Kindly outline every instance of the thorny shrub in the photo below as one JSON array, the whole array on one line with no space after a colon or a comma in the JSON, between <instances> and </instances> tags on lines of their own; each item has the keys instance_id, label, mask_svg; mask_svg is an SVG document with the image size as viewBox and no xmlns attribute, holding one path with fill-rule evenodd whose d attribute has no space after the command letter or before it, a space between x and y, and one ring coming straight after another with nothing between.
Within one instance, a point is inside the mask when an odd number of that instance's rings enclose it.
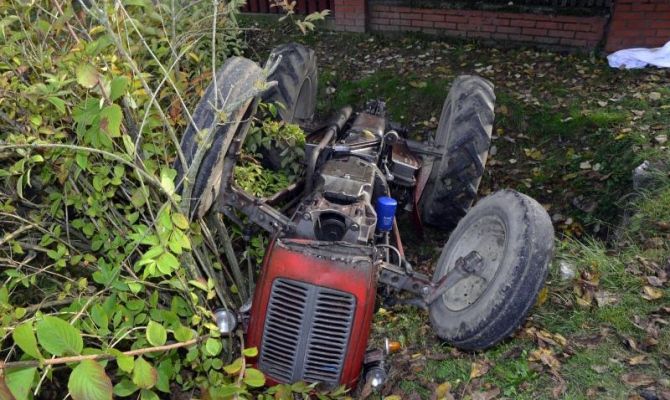
<instances>
[{"instance_id":1,"label":"thorny shrub","mask_svg":"<svg viewBox=\"0 0 670 400\"><path fill-rule=\"evenodd\" d=\"M251 397L250 390L265 385L263 373L246 365L245 357L255 357L256 349L245 349L241 338L222 338L213 319L213 309L241 305L250 295L223 219L216 214L194 222L187 219L189 203L176 190L174 160L178 158L178 136L188 123L191 109L203 92L215 68L227 58L244 50L235 16L242 1L212 2L129 0L116 1L9 0L0 3L0 273L0 399L61 398L68 394L74 399L110 399L114 396L146 399L190 397L209 398ZM275 133L282 141L302 137L295 128L269 120L261 121L251 137L261 146L265 135ZM257 395L261 398L292 398L292 391L307 396L313 385L279 385ZM282 179L288 180L297 170L288 165ZM342 396L342 389L319 397ZM258 194L282 182L264 185Z\"/></svg>"}]
</instances>

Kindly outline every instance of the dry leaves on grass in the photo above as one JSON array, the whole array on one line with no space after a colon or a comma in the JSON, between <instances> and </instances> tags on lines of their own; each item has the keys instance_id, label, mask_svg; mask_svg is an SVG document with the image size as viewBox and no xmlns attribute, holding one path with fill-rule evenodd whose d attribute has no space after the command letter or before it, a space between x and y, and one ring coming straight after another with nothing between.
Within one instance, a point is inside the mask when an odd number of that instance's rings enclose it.
<instances>
[{"instance_id":1,"label":"dry leaves on grass","mask_svg":"<svg viewBox=\"0 0 670 400\"><path fill-rule=\"evenodd\" d=\"M432 397L433 400L454 400L454 397L451 392L452 387L450 383L447 381L437 386L434 393Z\"/></svg>"},{"instance_id":2,"label":"dry leaves on grass","mask_svg":"<svg viewBox=\"0 0 670 400\"><path fill-rule=\"evenodd\" d=\"M530 353L528 360L532 362L538 362L547 367L554 380L556 383L552 390L552 395L554 398L558 398L567 390L567 385L564 379L559 372L561 367L560 361L556 357L553 351L548 348L540 348Z\"/></svg>"},{"instance_id":3,"label":"dry leaves on grass","mask_svg":"<svg viewBox=\"0 0 670 400\"><path fill-rule=\"evenodd\" d=\"M621 379L626 385L634 387L640 387L647 386L651 385L655 383L655 379L648 375L640 373L636 373L628 373L621 375Z\"/></svg>"},{"instance_id":4,"label":"dry leaves on grass","mask_svg":"<svg viewBox=\"0 0 670 400\"><path fill-rule=\"evenodd\" d=\"M472 400L490 400L495 398L500 395L501 391L500 389L496 387L490 390L482 392L473 392L472 395Z\"/></svg>"},{"instance_id":5,"label":"dry leaves on grass","mask_svg":"<svg viewBox=\"0 0 670 400\"><path fill-rule=\"evenodd\" d=\"M595 292L594 297L596 301L597 307L602 307L606 306L613 305L619 302L620 297L612 292L602 290L604 291L599 291Z\"/></svg>"},{"instance_id":6,"label":"dry leaves on grass","mask_svg":"<svg viewBox=\"0 0 670 400\"><path fill-rule=\"evenodd\" d=\"M563 347L567 345L567 339L559 333L552 333L546 330L538 328L534 326L529 326L523 330L522 336L524 336L532 340L537 343L541 347L545 347L549 345L559 347Z\"/></svg>"},{"instance_id":7,"label":"dry leaves on grass","mask_svg":"<svg viewBox=\"0 0 670 400\"><path fill-rule=\"evenodd\" d=\"M584 307L590 307L592 304L599 285L599 273L588 271L583 271L581 274L574 287L574 291L576 296L576 301L579 306Z\"/></svg>"},{"instance_id":8,"label":"dry leaves on grass","mask_svg":"<svg viewBox=\"0 0 670 400\"><path fill-rule=\"evenodd\" d=\"M540 362L544 365L550 368L550 370L556 371L560 371L561 364L555 356L554 352L550 349L546 348L539 348L539 349L532 351L529 356L528 360L532 362Z\"/></svg>"},{"instance_id":9,"label":"dry leaves on grass","mask_svg":"<svg viewBox=\"0 0 670 400\"><path fill-rule=\"evenodd\" d=\"M470 379L478 378L484 375L489 371L492 366L491 362L487 360L483 360L481 361L477 361L472 363L470 375Z\"/></svg>"},{"instance_id":10,"label":"dry leaves on grass","mask_svg":"<svg viewBox=\"0 0 670 400\"><path fill-rule=\"evenodd\" d=\"M643 289L642 297L645 299L650 301L657 300L663 297L663 290L650 286L644 286Z\"/></svg>"},{"instance_id":11,"label":"dry leaves on grass","mask_svg":"<svg viewBox=\"0 0 670 400\"><path fill-rule=\"evenodd\" d=\"M628 361L628 364L632 366L641 365L650 363L647 359L647 355L639 355L631 357Z\"/></svg>"}]
</instances>

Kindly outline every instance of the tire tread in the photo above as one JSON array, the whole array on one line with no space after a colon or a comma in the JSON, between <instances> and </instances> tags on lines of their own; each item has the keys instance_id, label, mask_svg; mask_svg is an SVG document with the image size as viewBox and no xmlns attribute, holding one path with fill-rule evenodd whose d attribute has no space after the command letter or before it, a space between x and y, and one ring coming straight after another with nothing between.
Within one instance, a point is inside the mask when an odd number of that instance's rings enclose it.
<instances>
[{"instance_id":1,"label":"tire tread","mask_svg":"<svg viewBox=\"0 0 670 400\"><path fill-rule=\"evenodd\" d=\"M495 97L492 84L484 79L476 76L460 76L454 82L445 102L440 120L435 144L443 148L443 158L434 162L431 176L420 201L420 205L423 222L447 229L453 228L469 209L477 196L477 189L483 175L491 137L494 114L493 106Z\"/></svg>"}]
</instances>

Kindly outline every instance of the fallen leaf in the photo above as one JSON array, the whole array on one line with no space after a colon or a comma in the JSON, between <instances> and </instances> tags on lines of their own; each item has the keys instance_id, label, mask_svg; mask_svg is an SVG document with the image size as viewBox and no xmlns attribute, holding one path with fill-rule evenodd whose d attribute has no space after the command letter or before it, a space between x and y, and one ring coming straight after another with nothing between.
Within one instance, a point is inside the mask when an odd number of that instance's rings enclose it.
<instances>
[{"instance_id":1,"label":"fallen leaf","mask_svg":"<svg viewBox=\"0 0 670 400\"><path fill-rule=\"evenodd\" d=\"M540 348L530 353L528 360L531 361L539 361L553 370L557 370L560 369L560 363L555 357L551 349L545 348Z\"/></svg>"},{"instance_id":2,"label":"fallen leaf","mask_svg":"<svg viewBox=\"0 0 670 400\"><path fill-rule=\"evenodd\" d=\"M639 351L639 348L636 341L633 338L625 336L622 339L625 346L634 351Z\"/></svg>"},{"instance_id":3,"label":"fallen leaf","mask_svg":"<svg viewBox=\"0 0 670 400\"><path fill-rule=\"evenodd\" d=\"M649 95L649 99L652 100L660 100L661 98L661 93L657 92L650 92Z\"/></svg>"},{"instance_id":4,"label":"fallen leaf","mask_svg":"<svg viewBox=\"0 0 670 400\"><path fill-rule=\"evenodd\" d=\"M590 368L594 371L600 374L601 374L607 371L608 369L609 368L605 365L591 365Z\"/></svg>"},{"instance_id":5,"label":"fallen leaf","mask_svg":"<svg viewBox=\"0 0 670 400\"><path fill-rule=\"evenodd\" d=\"M531 148L531 149L526 148L524 151L525 155L530 158L537 161L543 159L543 155L541 151L535 148Z\"/></svg>"},{"instance_id":6,"label":"fallen leaf","mask_svg":"<svg viewBox=\"0 0 670 400\"><path fill-rule=\"evenodd\" d=\"M628 363L633 366L636 365L646 364L650 363L646 360L646 355L638 355L633 357L628 360Z\"/></svg>"},{"instance_id":7,"label":"fallen leaf","mask_svg":"<svg viewBox=\"0 0 670 400\"><path fill-rule=\"evenodd\" d=\"M663 291L659 289L655 288L651 286L644 286L643 288L643 292L642 297L646 299L647 300L651 301L659 299L663 297Z\"/></svg>"},{"instance_id":8,"label":"fallen leaf","mask_svg":"<svg viewBox=\"0 0 670 400\"><path fill-rule=\"evenodd\" d=\"M543 287L545 288L542 288L538 295L538 297L535 305L536 307L540 306L545 303L548 298L548 294L549 292L547 287Z\"/></svg>"},{"instance_id":9,"label":"fallen leaf","mask_svg":"<svg viewBox=\"0 0 670 400\"><path fill-rule=\"evenodd\" d=\"M474 379L482 376L486 374L489 370L491 366L491 365L488 361L484 361L482 362L479 361L472 363L472 368L470 374L470 379Z\"/></svg>"},{"instance_id":10,"label":"fallen leaf","mask_svg":"<svg viewBox=\"0 0 670 400\"><path fill-rule=\"evenodd\" d=\"M660 237L651 237L653 238L649 238L644 241L643 246L646 249L658 249L664 247L665 243L664 239Z\"/></svg>"},{"instance_id":11,"label":"fallen leaf","mask_svg":"<svg viewBox=\"0 0 670 400\"><path fill-rule=\"evenodd\" d=\"M650 285L656 287L662 287L663 285L667 280L663 280L656 276L647 276L646 279L649 284Z\"/></svg>"},{"instance_id":12,"label":"fallen leaf","mask_svg":"<svg viewBox=\"0 0 670 400\"><path fill-rule=\"evenodd\" d=\"M621 376L622 381L627 385L635 387L643 386L647 386L652 384L655 382L654 378L644 374L640 373L628 373Z\"/></svg>"},{"instance_id":13,"label":"fallen leaf","mask_svg":"<svg viewBox=\"0 0 670 400\"><path fill-rule=\"evenodd\" d=\"M563 393L567 390L567 385L565 381L560 375L556 374L555 378L556 376L557 383L552 389L552 397L555 398L560 398Z\"/></svg>"},{"instance_id":14,"label":"fallen leaf","mask_svg":"<svg viewBox=\"0 0 670 400\"><path fill-rule=\"evenodd\" d=\"M410 86L417 88L423 88L427 87L427 83L424 81L411 81L409 82Z\"/></svg>"},{"instance_id":15,"label":"fallen leaf","mask_svg":"<svg viewBox=\"0 0 670 400\"><path fill-rule=\"evenodd\" d=\"M436 400L453 400L454 396L450 393L451 389L451 384L447 381L437 386L435 390L435 396Z\"/></svg>"},{"instance_id":16,"label":"fallen leaf","mask_svg":"<svg viewBox=\"0 0 670 400\"><path fill-rule=\"evenodd\" d=\"M495 388L484 392L476 392L472 393L472 400L490 400L495 398L500 394L500 390L499 388Z\"/></svg>"},{"instance_id":17,"label":"fallen leaf","mask_svg":"<svg viewBox=\"0 0 670 400\"><path fill-rule=\"evenodd\" d=\"M610 292L604 291L597 291L594 296L598 307L602 307L610 305L616 304L619 300L618 296Z\"/></svg>"}]
</instances>

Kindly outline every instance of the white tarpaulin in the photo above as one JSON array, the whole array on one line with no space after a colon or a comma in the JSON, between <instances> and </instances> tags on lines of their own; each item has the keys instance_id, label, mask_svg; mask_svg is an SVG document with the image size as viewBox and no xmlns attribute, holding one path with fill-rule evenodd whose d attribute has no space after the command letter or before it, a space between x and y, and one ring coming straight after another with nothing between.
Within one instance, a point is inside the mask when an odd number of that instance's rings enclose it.
<instances>
[{"instance_id":1,"label":"white tarpaulin","mask_svg":"<svg viewBox=\"0 0 670 400\"><path fill-rule=\"evenodd\" d=\"M643 68L649 65L659 67L670 68L670 41L662 47L650 49L644 48L636 48L620 50L611 54L607 57L610 66L614 68L624 68L628 69Z\"/></svg>"}]
</instances>

